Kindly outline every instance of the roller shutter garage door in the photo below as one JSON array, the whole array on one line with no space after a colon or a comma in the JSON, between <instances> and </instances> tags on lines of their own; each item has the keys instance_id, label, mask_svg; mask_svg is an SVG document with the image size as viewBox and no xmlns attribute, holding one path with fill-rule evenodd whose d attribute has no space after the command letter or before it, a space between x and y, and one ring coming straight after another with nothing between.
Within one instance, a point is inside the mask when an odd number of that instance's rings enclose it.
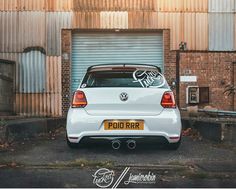
<instances>
[{"instance_id":1,"label":"roller shutter garage door","mask_svg":"<svg viewBox=\"0 0 236 189\"><path fill-rule=\"evenodd\" d=\"M71 85L71 92L75 91L78 87L78 86L88 67L93 65L102 64L132 63L145 64L152 64L158 66L163 70L163 38L162 33L86 33L75 33L72 37L72 48Z\"/></svg>"}]
</instances>

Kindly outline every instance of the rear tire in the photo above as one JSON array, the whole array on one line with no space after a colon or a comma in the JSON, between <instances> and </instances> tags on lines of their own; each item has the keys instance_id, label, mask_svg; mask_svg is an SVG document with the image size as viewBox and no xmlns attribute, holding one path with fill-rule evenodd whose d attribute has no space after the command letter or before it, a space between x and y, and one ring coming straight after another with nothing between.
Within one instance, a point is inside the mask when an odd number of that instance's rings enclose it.
<instances>
[{"instance_id":1,"label":"rear tire","mask_svg":"<svg viewBox=\"0 0 236 189\"><path fill-rule=\"evenodd\" d=\"M171 143L167 144L168 151L169 150L177 150L181 144L181 137L180 140L176 143Z\"/></svg>"},{"instance_id":2,"label":"rear tire","mask_svg":"<svg viewBox=\"0 0 236 189\"><path fill-rule=\"evenodd\" d=\"M69 141L67 136L66 135L66 139L68 147L72 149L78 148L78 144L76 143L72 143Z\"/></svg>"}]
</instances>

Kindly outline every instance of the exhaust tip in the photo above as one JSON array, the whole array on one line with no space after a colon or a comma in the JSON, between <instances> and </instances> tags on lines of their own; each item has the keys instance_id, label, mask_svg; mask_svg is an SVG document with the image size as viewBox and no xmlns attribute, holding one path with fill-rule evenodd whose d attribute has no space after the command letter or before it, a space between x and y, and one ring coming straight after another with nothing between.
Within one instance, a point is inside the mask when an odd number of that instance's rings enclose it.
<instances>
[{"instance_id":1,"label":"exhaust tip","mask_svg":"<svg viewBox=\"0 0 236 189\"><path fill-rule=\"evenodd\" d=\"M121 146L121 142L119 140L116 140L112 141L112 147L114 150L118 150Z\"/></svg>"},{"instance_id":2,"label":"exhaust tip","mask_svg":"<svg viewBox=\"0 0 236 189\"><path fill-rule=\"evenodd\" d=\"M127 146L130 150L134 150L136 147L136 141L134 140L128 140L127 142Z\"/></svg>"}]
</instances>

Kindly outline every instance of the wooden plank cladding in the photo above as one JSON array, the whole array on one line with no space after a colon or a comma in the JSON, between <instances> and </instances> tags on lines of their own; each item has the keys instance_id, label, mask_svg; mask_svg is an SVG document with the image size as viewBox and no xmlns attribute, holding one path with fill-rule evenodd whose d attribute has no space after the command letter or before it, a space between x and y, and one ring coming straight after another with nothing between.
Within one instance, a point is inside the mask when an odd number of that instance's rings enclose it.
<instances>
[{"instance_id":1,"label":"wooden plank cladding","mask_svg":"<svg viewBox=\"0 0 236 189\"><path fill-rule=\"evenodd\" d=\"M153 11L154 9L154 1L156 0L74 0L73 9L76 11L140 11L138 10L147 11Z\"/></svg>"}]
</instances>

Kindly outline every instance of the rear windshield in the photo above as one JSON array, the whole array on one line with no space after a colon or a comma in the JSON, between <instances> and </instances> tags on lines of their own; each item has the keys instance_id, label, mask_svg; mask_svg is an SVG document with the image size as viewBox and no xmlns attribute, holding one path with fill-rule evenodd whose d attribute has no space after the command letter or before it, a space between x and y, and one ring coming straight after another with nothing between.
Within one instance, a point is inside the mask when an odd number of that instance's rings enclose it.
<instances>
[{"instance_id":1,"label":"rear windshield","mask_svg":"<svg viewBox=\"0 0 236 189\"><path fill-rule=\"evenodd\" d=\"M149 87L158 88L165 88L169 87L164 77L158 71L154 70L145 70L123 71L115 71L111 70L113 71L103 71L91 72L87 73L81 85L81 88L105 87L125 87L146 88L151 88Z\"/></svg>"}]
</instances>

